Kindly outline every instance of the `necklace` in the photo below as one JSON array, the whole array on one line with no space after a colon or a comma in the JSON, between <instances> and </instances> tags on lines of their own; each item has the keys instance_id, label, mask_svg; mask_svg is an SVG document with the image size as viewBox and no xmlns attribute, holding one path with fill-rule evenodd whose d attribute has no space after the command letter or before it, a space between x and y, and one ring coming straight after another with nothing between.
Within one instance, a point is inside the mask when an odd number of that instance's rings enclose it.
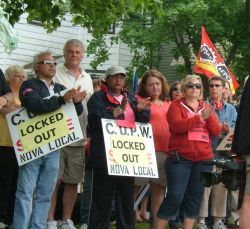
<instances>
[{"instance_id":1,"label":"necklace","mask_svg":"<svg viewBox=\"0 0 250 229\"><path fill-rule=\"evenodd\" d=\"M159 100L154 100L153 103L157 105L162 106L163 105L163 101L158 99Z\"/></svg>"}]
</instances>

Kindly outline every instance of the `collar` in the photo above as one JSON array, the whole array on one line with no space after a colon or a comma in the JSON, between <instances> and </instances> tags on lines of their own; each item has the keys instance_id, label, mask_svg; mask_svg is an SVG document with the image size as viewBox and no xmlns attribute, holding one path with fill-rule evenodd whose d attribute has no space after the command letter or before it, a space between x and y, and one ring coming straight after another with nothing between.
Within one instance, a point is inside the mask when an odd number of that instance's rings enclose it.
<instances>
[{"instance_id":1,"label":"collar","mask_svg":"<svg viewBox=\"0 0 250 229\"><path fill-rule=\"evenodd\" d=\"M213 105L214 103L215 108L219 111L221 111L225 103L224 102L222 98L220 101L221 102L217 102L215 101L211 98L210 100Z\"/></svg>"},{"instance_id":2,"label":"collar","mask_svg":"<svg viewBox=\"0 0 250 229\"><path fill-rule=\"evenodd\" d=\"M68 70L64 64L62 65L64 70L70 75L74 76L74 75L69 69ZM83 71L84 72L82 68L79 66L80 70L80 76L79 74L78 79L80 77L84 77Z\"/></svg>"},{"instance_id":3,"label":"collar","mask_svg":"<svg viewBox=\"0 0 250 229\"><path fill-rule=\"evenodd\" d=\"M184 106L186 106L192 110L194 111L193 108L188 105L186 101L185 97L183 97L178 100L173 101L175 102L176 101L177 102L181 104L182 103L186 105ZM197 112L202 109L204 108L204 101L201 99L198 100L199 104L197 109L198 110L194 112Z\"/></svg>"},{"instance_id":4,"label":"collar","mask_svg":"<svg viewBox=\"0 0 250 229\"><path fill-rule=\"evenodd\" d=\"M107 98L110 103L120 105L119 101L118 100L114 98L113 94L109 91L107 85L105 81L102 81L101 87L101 91L103 91L106 95ZM123 94L123 90L122 93L120 94Z\"/></svg>"},{"instance_id":5,"label":"collar","mask_svg":"<svg viewBox=\"0 0 250 229\"><path fill-rule=\"evenodd\" d=\"M52 84L50 85L48 85L47 81L43 79L38 79L41 81L45 84L48 88L52 86L54 87L55 83L54 78L52 80Z\"/></svg>"}]
</instances>

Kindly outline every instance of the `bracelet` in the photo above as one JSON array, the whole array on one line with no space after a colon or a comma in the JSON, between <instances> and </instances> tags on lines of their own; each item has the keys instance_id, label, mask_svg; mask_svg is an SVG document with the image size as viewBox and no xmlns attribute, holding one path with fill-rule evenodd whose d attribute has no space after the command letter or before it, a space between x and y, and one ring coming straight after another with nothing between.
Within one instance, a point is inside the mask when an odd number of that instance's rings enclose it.
<instances>
[{"instance_id":1,"label":"bracelet","mask_svg":"<svg viewBox=\"0 0 250 229\"><path fill-rule=\"evenodd\" d=\"M5 98L7 102L5 106L7 105L9 101L7 96L5 95L2 97Z\"/></svg>"}]
</instances>

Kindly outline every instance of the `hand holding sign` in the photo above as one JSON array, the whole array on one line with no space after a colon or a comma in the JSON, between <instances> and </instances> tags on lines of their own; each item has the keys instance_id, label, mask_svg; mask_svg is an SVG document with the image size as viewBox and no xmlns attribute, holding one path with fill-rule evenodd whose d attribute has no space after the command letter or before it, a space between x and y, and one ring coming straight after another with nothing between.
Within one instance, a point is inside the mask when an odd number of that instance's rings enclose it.
<instances>
[{"instance_id":1,"label":"hand holding sign","mask_svg":"<svg viewBox=\"0 0 250 229\"><path fill-rule=\"evenodd\" d=\"M214 109L214 106L210 104L208 108L204 108L201 112L201 117L204 121L205 120L209 118L211 114Z\"/></svg>"},{"instance_id":2,"label":"hand holding sign","mask_svg":"<svg viewBox=\"0 0 250 229\"><path fill-rule=\"evenodd\" d=\"M137 110L140 111L144 110L148 108L150 108L151 102L151 97L146 97L148 98L141 99L139 100L137 106Z\"/></svg>"},{"instance_id":3,"label":"hand holding sign","mask_svg":"<svg viewBox=\"0 0 250 229\"><path fill-rule=\"evenodd\" d=\"M222 132L227 134L228 133L230 129L227 123L223 123L221 127L222 127Z\"/></svg>"}]
</instances>

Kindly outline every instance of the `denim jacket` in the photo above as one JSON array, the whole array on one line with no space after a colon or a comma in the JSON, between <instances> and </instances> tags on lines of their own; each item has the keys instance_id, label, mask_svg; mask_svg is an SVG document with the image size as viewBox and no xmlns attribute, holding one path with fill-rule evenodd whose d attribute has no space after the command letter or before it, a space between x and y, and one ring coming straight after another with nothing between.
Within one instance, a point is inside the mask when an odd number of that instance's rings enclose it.
<instances>
[{"instance_id":1,"label":"denim jacket","mask_svg":"<svg viewBox=\"0 0 250 229\"><path fill-rule=\"evenodd\" d=\"M223 106L221 111L215 108L215 112L217 116L220 123L221 124L226 123L229 127L230 128L234 128L237 116L236 108L231 104L223 101ZM218 158L219 156L217 151L216 150L217 147L222 140L225 136L226 135L225 133L221 133L221 135L212 138L212 146L214 153L215 158ZM210 99L207 101L212 104L213 104L212 100Z\"/></svg>"}]
</instances>

